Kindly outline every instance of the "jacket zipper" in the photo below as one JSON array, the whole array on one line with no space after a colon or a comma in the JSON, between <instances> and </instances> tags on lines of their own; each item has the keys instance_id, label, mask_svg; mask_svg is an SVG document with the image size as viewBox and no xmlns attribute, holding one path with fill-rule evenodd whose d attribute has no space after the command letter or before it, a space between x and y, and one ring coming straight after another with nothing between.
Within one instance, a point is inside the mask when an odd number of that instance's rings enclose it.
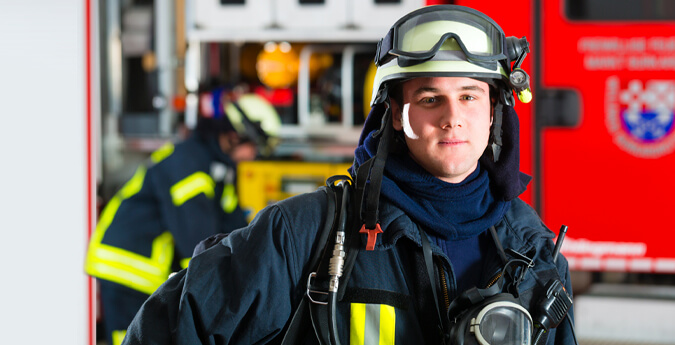
<instances>
[{"instance_id":1,"label":"jacket zipper","mask_svg":"<svg viewBox=\"0 0 675 345\"><path fill-rule=\"evenodd\" d=\"M495 284L502 275L503 273L504 272L500 271L492 278L486 287L487 288L489 288Z\"/></svg>"},{"instance_id":2,"label":"jacket zipper","mask_svg":"<svg viewBox=\"0 0 675 345\"><path fill-rule=\"evenodd\" d=\"M439 269L441 285L442 292L445 306L445 309L446 313L449 308L450 304L449 297L447 280L443 270L440 266Z\"/></svg>"}]
</instances>

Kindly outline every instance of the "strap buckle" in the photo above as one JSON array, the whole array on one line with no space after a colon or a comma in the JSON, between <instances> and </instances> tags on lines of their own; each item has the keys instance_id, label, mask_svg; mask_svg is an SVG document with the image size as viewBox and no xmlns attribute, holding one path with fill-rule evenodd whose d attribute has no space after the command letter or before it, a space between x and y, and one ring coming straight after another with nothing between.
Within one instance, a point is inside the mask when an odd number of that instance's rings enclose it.
<instances>
[{"instance_id":1,"label":"strap buckle","mask_svg":"<svg viewBox=\"0 0 675 345\"><path fill-rule=\"evenodd\" d=\"M307 282L307 287L306 294L310 301L315 304L322 305L327 305L328 303L327 299L328 293L328 292L321 291L312 289L312 279L317 277L317 272L313 272L309 274ZM317 298L320 296L325 296L326 301L315 300L312 296L313 295L311 294L318 295Z\"/></svg>"},{"instance_id":2,"label":"strap buckle","mask_svg":"<svg viewBox=\"0 0 675 345\"><path fill-rule=\"evenodd\" d=\"M364 223L362 227L359 232L359 233L363 233L367 234L367 241L366 250L369 251L373 251L377 240L377 235L384 232L383 231L378 221L373 229L370 229L366 228L366 224Z\"/></svg>"}]
</instances>

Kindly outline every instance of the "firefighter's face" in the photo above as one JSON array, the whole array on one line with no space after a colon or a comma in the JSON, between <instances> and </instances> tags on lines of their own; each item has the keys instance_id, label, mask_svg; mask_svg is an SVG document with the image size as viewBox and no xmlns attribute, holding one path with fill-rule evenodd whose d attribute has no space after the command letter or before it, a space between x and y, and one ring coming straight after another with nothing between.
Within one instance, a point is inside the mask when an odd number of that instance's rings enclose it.
<instances>
[{"instance_id":1,"label":"firefighter's face","mask_svg":"<svg viewBox=\"0 0 675 345\"><path fill-rule=\"evenodd\" d=\"M236 163L246 161L254 160L257 156L257 148L254 142L240 142L240 138L234 131L220 134L218 138L220 146L223 152L229 155L232 160Z\"/></svg>"},{"instance_id":2,"label":"firefighter's face","mask_svg":"<svg viewBox=\"0 0 675 345\"><path fill-rule=\"evenodd\" d=\"M235 162L250 161L255 159L257 155L257 149L256 145L252 142L248 142L236 145L231 152L231 159Z\"/></svg>"},{"instance_id":3,"label":"firefighter's face","mask_svg":"<svg viewBox=\"0 0 675 345\"><path fill-rule=\"evenodd\" d=\"M393 124L395 129L404 131L407 145L412 158L429 172L440 179L452 183L461 182L476 169L477 163L487 146L492 122L489 84L474 79L462 77L426 77L408 80L402 84L402 104L392 103Z\"/></svg>"}]
</instances>

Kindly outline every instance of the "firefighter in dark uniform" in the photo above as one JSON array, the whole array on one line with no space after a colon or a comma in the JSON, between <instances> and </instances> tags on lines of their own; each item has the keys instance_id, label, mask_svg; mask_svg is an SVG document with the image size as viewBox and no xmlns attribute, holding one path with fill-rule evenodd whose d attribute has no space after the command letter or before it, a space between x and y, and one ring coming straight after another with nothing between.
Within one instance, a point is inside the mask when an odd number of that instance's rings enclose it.
<instances>
[{"instance_id":1,"label":"firefighter in dark uniform","mask_svg":"<svg viewBox=\"0 0 675 345\"><path fill-rule=\"evenodd\" d=\"M176 144L169 142L151 154L147 161L138 167L134 175L112 198L101 213L95 232L90 241L85 267L87 273L97 278L99 283L103 319L106 335L111 345L120 344L128 326L143 302L168 278L169 274L187 266L195 246L199 241L216 233L228 232L247 225L247 217L239 206L235 188L236 165L239 161L255 159L259 148L267 149L274 139L269 135L277 132L280 122L274 108L260 97L250 94L244 95L222 107L221 91L211 94L211 112L201 112L196 130L184 141Z\"/></svg>"},{"instance_id":2,"label":"firefighter in dark uniform","mask_svg":"<svg viewBox=\"0 0 675 345\"><path fill-rule=\"evenodd\" d=\"M514 94L524 103L530 100L528 77L520 67L530 48L525 38L508 37L492 19L473 9L452 5L425 6L399 19L378 45L371 111L366 119L349 177L337 176L343 183L337 190L330 178L329 187L289 198L264 208L248 226L234 231L194 256L188 268L178 272L148 298L128 328L124 345L203 344L328 344L333 345L434 344L472 345L476 344L575 345L570 271L565 257L559 254L559 243L532 208L519 198L531 178L520 172L518 119Z\"/></svg>"}]
</instances>

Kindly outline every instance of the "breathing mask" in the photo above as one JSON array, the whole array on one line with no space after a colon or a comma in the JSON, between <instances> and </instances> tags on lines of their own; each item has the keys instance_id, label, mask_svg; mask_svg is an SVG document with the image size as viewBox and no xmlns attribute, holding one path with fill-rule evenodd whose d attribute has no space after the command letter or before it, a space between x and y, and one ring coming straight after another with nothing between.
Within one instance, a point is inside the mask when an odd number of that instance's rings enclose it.
<instances>
[{"instance_id":1,"label":"breathing mask","mask_svg":"<svg viewBox=\"0 0 675 345\"><path fill-rule=\"evenodd\" d=\"M487 345L530 345L534 329L532 317L526 309L520 305L518 300L511 293L501 293L496 289L478 289L474 287L466 291L453 302L448 314L450 320L448 340L450 344L459 344L470 345L474 344Z\"/></svg>"},{"instance_id":2,"label":"breathing mask","mask_svg":"<svg viewBox=\"0 0 675 345\"><path fill-rule=\"evenodd\" d=\"M498 278L488 288L482 289L475 287L466 290L450 304L447 314L449 323L445 328L448 332L445 339L445 344L458 345L537 345L542 337L549 329L557 327L566 316L573 303L560 280L551 278L531 310L533 314L521 305L518 287L530 268L535 266L530 258L511 249L504 250L496 234L495 228L491 226L490 231L499 254L505 264ZM554 262L562 242L561 237L555 247ZM563 237L565 232L561 230Z\"/></svg>"}]
</instances>

